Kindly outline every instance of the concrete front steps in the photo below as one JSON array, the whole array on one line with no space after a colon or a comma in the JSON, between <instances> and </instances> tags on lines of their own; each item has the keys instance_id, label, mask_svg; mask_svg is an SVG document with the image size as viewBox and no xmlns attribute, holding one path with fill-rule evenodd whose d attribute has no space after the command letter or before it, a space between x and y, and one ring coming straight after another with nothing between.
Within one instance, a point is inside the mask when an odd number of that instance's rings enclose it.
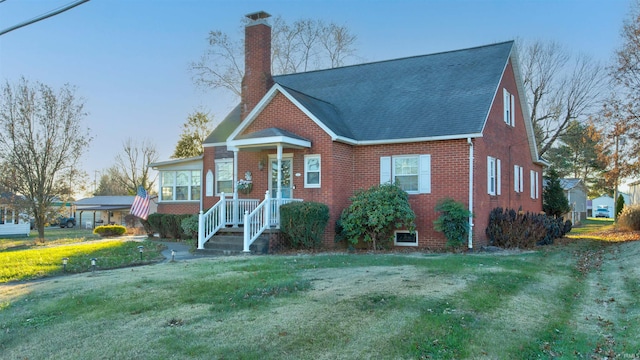
<instances>
[{"instance_id":1,"label":"concrete front steps","mask_svg":"<svg viewBox=\"0 0 640 360\"><path fill-rule=\"evenodd\" d=\"M200 253L224 255L237 255L244 254L243 251L244 242L243 237L243 227L234 228L226 227L219 231L208 241L204 245L204 249L200 250L196 250L196 253ZM251 254L268 254L270 237L278 232L278 230L270 230L268 229L257 239L250 246L250 250Z\"/></svg>"}]
</instances>

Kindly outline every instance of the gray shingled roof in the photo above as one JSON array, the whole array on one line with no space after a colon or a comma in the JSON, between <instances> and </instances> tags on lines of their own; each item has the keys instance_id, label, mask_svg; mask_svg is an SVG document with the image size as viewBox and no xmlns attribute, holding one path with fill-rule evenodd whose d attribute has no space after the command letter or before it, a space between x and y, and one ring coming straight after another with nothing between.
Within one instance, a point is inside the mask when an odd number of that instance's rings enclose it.
<instances>
[{"instance_id":1,"label":"gray shingled roof","mask_svg":"<svg viewBox=\"0 0 640 360\"><path fill-rule=\"evenodd\" d=\"M358 141L375 141L468 135L481 133L504 70L515 42L510 41L502 43L461 50L303 73L275 76L274 80L319 120L337 135ZM222 143L240 123L239 108L236 108L207 139L205 143Z\"/></svg>"}]
</instances>

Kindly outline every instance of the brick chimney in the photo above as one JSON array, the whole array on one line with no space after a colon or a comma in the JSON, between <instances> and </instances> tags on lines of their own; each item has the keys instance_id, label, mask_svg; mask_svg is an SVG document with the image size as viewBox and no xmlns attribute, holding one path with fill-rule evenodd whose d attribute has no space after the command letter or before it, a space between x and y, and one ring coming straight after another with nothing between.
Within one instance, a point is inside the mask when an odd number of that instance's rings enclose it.
<instances>
[{"instance_id":1,"label":"brick chimney","mask_svg":"<svg viewBox=\"0 0 640 360\"><path fill-rule=\"evenodd\" d=\"M271 26L267 23L267 19L271 15L263 11L258 12L246 15L250 20L245 29L245 73L242 82L241 117L243 120L257 104L267 92L273 84L271 73Z\"/></svg>"}]
</instances>

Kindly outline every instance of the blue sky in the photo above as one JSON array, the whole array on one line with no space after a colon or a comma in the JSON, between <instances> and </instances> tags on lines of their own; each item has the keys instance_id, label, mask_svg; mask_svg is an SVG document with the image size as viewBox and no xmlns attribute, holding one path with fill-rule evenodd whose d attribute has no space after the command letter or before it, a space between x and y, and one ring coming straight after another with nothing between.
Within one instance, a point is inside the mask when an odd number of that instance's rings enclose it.
<instances>
[{"instance_id":1,"label":"blue sky","mask_svg":"<svg viewBox=\"0 0 640 360\"><path fill-rule=\"evenodd\" d=\"M477 46L514 39L557 41L575 53L584 53L608 64L621 42L619 33L630 8L630 0L422 0L250 0L91 0L83 5L51 18L0 36L0 81L14 83L22 76L32 81L39 81L56 88L68 83L77 87L77 94L86 100L86 126L90 128L94 139L78 165L93 178L95 173L112 165L124 139L131 137L154 142L163 161L170 158L187 115L198 109L210 111L216 121L221 121L238 100L218 92L204 92L193 85L188 68L189 63L198 59L207 47L208 31L220 30L234 36L241 37L240 19L246 14L262 10L292 22L304 18L314 18L345 25L358 37L356 46L362 62L383 60ZM72 0L7 0L0 3L0 30L72 2Z\"/></svg>"}]
</instances>

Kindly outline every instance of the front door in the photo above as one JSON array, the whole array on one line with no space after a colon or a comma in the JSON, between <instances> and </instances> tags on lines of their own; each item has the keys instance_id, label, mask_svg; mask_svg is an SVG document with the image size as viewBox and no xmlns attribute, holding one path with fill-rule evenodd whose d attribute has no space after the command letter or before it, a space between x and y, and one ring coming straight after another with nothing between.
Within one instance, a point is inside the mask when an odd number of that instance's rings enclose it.
<instances>
[{"instance_id":1,"label":"front door","mask_svg":"<svg viewBox=\"0 0 640 360\"><path fill-rule=\"evenodd\" d=\"M292 198L292 186L293 182L292 165L292 157L283 157L281 164L281 189L282 191L281 198L286 198L284 199ZM270 190L272 198L277 198L277 180L278 176L277 165L278 162L276 158L271 158L270 163L271 173Z\"/></svg>"}]
</instances>

